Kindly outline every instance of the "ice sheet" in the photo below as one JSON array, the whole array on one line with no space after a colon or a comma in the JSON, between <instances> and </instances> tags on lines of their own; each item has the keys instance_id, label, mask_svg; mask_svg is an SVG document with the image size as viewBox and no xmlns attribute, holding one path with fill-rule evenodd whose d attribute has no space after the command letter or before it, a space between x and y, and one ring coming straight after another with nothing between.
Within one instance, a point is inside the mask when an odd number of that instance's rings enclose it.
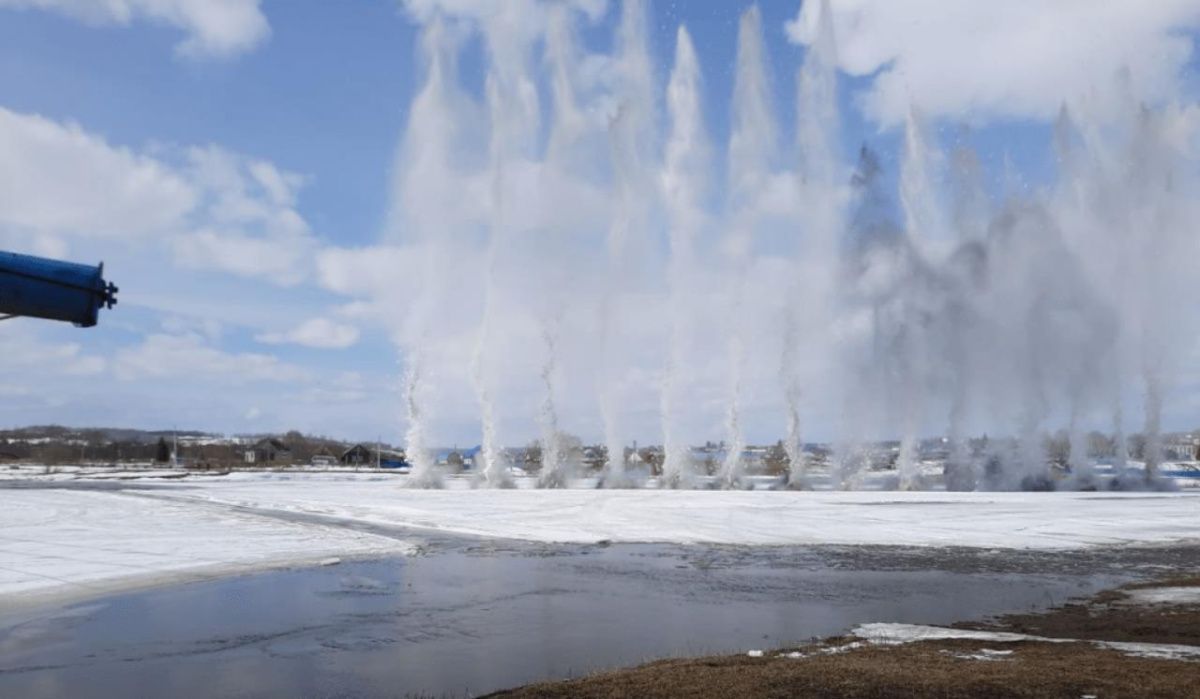
<instances>
[{"instance_id":1,"label":"ice sheet","mask_svg":"<svg viewBox=\"0 0 1200 699\"><path fill-rule=\"evenodd\" d=\"M958 546L997 549L1074 549L1102 545L1161 544L1200 540L1200 493L1018 493L729 491L470 489L468 481L451 479L452 489L437 491L406 489L404 477L387 474L305 473L237 473L226 476L196 476L179 480L145 479L133 490L112 490L111 480L96 481L97 491L63 488L60 477L48 477L45 488L4 488L0 517L0 595L63 594L80 596L167 579L189 579L232 571L320 561L338 557L383 555L411 550L404 541L312 520L286 521L269 516L272 512L314 515L392 527L411 527L469 535L553 542L660 542L764 545L891 545L933 547ZM74 474L72 488L87 483ZM234 510L245 505L262 513Z\"/></svg>"},{"instance_id":2,"label":"ice sheet","mask_svg":"<svg viewBox=\"0 0 1200 699\"><path fill-rule=\"evenodd\" d=\"M218 502L350 518L379 524L412 526L475 535L554 542L664 542L768 545L799 544L954 546L990 548L1073 549L1101 545L1152 544L1200 540L1200 493L1089 493L1069 492L1033 493L861 492L590 490L413 490L396 479L368 481L343 477L240 473L236 478L210 479L179 494Z\"/></svg>"},{"instance_id":3,"label":"ice sheet","mask_svg":"<svg viewBox=\"0 0 1200 699\"><path fill-rule=\"evenodd\" d=\"M0 599L83 598L118 589L164 581L189 580L227 573L298 563L314 562L336 556L371 556L411 551L411 546L403 541L338 528L286 522L234 512L227 508L151 499L128 493L58 489L4 489L0 495Z\"/></svg>"}]
</instances>

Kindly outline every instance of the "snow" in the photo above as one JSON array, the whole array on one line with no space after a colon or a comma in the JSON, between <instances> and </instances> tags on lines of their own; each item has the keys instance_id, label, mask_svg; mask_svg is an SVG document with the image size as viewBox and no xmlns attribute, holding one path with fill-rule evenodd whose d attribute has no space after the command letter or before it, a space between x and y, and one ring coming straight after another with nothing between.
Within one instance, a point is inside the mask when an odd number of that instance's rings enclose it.
<instances>
[{"instance_id":1,"label":"snow","mask_svg":"<svg viewBox=\"0 0 1200 699\"><path fill-rule=\"evenodd\" d=\"M875 644L890 645L936 640L971 640L996 643L1008 643L1028 641L1072 642L1068 639L1051 639L1026 634L951 628L921 625L893 623L869 623L856 626L850 634Z\"/></svg>"},{"instance_id":2,"label":"snow","mask_svg":"<svg viewBox=\"0 0 1200 699\"><path fill-rule=\"evenodd\" d=\"M955 546L1006 549L1075 549L1101 545L1159 544L1200 540L1200 493L1020 493L723 491L471 489L423 490L403 488L403 479L342 476L244 473L207 480L173 492L176 496L267 509L333 516L384 525L408 526L469 535L554 542L660 542L771 545L846 545Z\"/></svg>"},{"instance_id":3,"label":"snow","mask_svg":"<svg viewBox=\"0 0 1200 699\"><path fill-rule=\"evenodd\" d=\"M217 575L301 563L315 563L336 556L374 556L410 552L413 547L399 540L342 529L290 522L234 512L229 509L148 498L130 492L53 489L5 489L0 514L0 593L1 607L11 607L10 601L36 602L86 598L116 590L159 583L199 579Z\"/></svg>"},{"instance_id":4,"label":"snow","mask_svg":"<svg viewBox=\"0 0 1200 699\"><path fill-rule=\"evenodd\" d=\"M1185 660L1200 660L1200 646L1173 644L1142 643L1055 638L1015 633L959 629L931 626L891 623L871 623L856 626L850 633L873 644L891 645L934 640L974 640L991 643L1035 642L1050 643L1088 643L1100 647L1116 650L1129 655L1151 658Z\"/></svg>"},{"instance_id":5,"label":"snow","mask_svg":"<svg viewBox=\"0 0 1200 699\"><path fill-rule=\"evenodd\" d=\"M689 544L962 546L992 549L1074 549L1105 545L1163 544L1200 540L1200 493L1019 493L734 491L471 489L469 478L449 478L451 489L435 491L405 488L406 477L388 473L256 472L178 476L178 472L147 470L143 479L130 483L111 470L89 479L90 471L76 469L38 475L45 487L4 488L0 510L0 599L54 596L85 597L120 588L292 564L319 565L354 557L390 555L412 551L412 544L345 526L358 523L490 537L566 543L665 542ZM91 480L98 489L80 490Z\"/></svg>"},{"instance_id":6,"label":"snow","mask_svg":"<svg viewBox=\"0 0 1200 699\"><path fill-rule=\"evenodd\" d=\"M1129 590L1127 594L1131 602L1148 604L1200 605L1200 587L1164 587Z\"/></svg>"},{"instance_id":7,"label":"snow","mask_svg":"<svg viewBox=\"0 0 1200 699\"><path fill-rule=\"evenodd\" d=\"M1010 650L997 650L984 648L975 653L957 653L949 651L943 651L941 652L957 659L989 662L994 661L1005 661L1010 659L1014 652Z\"/></svg>"}]
</instances>

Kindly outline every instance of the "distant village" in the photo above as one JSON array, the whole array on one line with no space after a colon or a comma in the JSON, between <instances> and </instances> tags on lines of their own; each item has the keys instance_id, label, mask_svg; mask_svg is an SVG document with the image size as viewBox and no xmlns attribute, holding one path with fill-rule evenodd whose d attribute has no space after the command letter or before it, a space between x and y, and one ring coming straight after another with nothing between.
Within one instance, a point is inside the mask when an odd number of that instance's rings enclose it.
<instances>
[{"instance_id":1,"label":"distant village","mask_svg":"<svg viewBox=\"0 0 1200 699\"><path fill-rule=\"evenodd\" d=\"M409 462L402 448L380 442L351 442L292 431L280 434L221 435L197 431L152 431L105 428L83 429L55 426L34 426L0 431L0 468L5 464L84 465L102 466L139 465L201 470L310 469L374 469L407 472ZM576 437L564 434L558 440L561 458L583 472L600 471L609 459L605 446L585 444ZM781 442L768 445L747 446L740 455L747 472L772 475L785 473L790 462ZM1164 435L1161 459L1169 461L1200 461L1200 430ZM434 459L447 474L476 471L480 447L450 447L434 449ZM698 473L717 473L726 458L728 449L723 442L709 442L691 448L693 466ZM625 449L628 466L654 474L662 472L663 448L657 445L639 446L635 443ZM505 449L507 463L530 474L541 470L542 448L537 440L525 446ZM881 470L894 468L901 447L898 441L881 441L868 446L869 469ZM941 461L950 456L950 444L944 437L920 440L916 455L923 461ZM1087 436L1088 458L1103 461L1115 457L1116 443L1109 436L1094 432ZM1071 455L1068 436L1062 432L1044 437L1048 461L1065 465ZM827 463L833 446L811 442L803 448L808 465L818 467ZM968 451L977 457L1004 445L1004 441L980 437L969 440ZM1146 439L1136 434L1127 439L1128 458L1142 459Z\"/></svg>"}]
</instances>

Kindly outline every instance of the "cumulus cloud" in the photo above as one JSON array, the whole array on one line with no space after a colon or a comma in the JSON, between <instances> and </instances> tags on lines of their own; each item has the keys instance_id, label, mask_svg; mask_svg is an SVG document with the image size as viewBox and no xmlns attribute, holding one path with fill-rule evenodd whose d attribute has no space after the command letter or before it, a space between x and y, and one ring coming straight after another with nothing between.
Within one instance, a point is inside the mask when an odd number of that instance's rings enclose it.
<instances>
[{"instance_id":1,"label":"cumulus cloud","mask_svg":"<svg viewBox=\"0 0 1200 699\"><path fill-rule=\"evenodd\" d=\"M265 278L285 286L295 285L309 277L317 242L303 217L295 210L296 192L304 183L303 177L280 170L270 163L247 158L217 147L189 148L185 172L203 194L201 205L191 216L198 224L195 229L175 240L176 259L185 266L214 268L249 278Z\"/></svg>"},{"instance_id":2,"label":"cumulus cloud","mask_svg":"<svg viewBox=\"0 0 1200 699\"><path fill-rule=\"evenodd\" d=\"M178 173L154 159L110 144L73 123L58 123L37 115L21 114L0 108L0 196L0 227L10 226L41 235L86 235L120 237L144 235L175 227L196 204L197 196L194 186Z\"/></svg>"},{"instance_id":3,"label":"cumulus cloud","mask_svg":"<svg viewBox=\"0 0 1200 699\"><path fill-rule=\"evenodd\" d=\"M307 380L310 374L302 368L282 361L271 355L256 353L230 353L210 345L199 335L152 334L146 337L141 344L119 351L113 360L116 377L126 380L173 378L208 379L236 385L247 381L292 382Z\"/></svg>"},{"instance_id":4,"label":"cumulus cloud","mask_svg":"<svg viewBox=\"0 0 1200 699\"><path fill-rule=\"evenodd\" d=\"M1041 0L1011 0L1007 2L955 2L944 0L842 0L832 3L840 69L854 76L874 76L862 99L867 115L888 126L903 121L913 102L930 115L979 118L1050 118L1064 101L1084 96L1102 99L1120 98L1111 92L1115 77L1127 70L1137 98L1155 102L1179 93L1181 71L1194 53L1194 39L1184 31L1200 28L1200 5L1193 0L1066 0L1048 3ZM790 40L806 45L814 39L821 2L804 2L796 18L785 25Z\"/></svg>"},{"instance_id":5,"label":"cumulus cloud","mask_svg":"<svg viewBox=\"0 0 1200 699\"><path fill-rule=\"evenodd\" d=\"M551 4L537 0L512 0L498 3L491 0L402 0L401 4L418 22L426 22L438 15L484 21L492 20L503 15L515 18L523 17L526 21L519 23L526 29L541 28L545 20L545 11ZM608 0L568 0L567 5L582 12L593 21L599 19L608 9Z\"/></svg>"},{"instance_id":6,"label":"cumulus cloud","mask_svg":"<svg viewBox=\"0 0 1200 699\"><path fill-rule=\"evenodd\" d=\"M317 317L308 320L290 331L279 333L264 333L256 336L257 341L268 344L296 344L308 347L326 349L342 349L350 347L358 341L360 333L356 327L342 323L338 323L327 318Z\"/></svg>"},{"instance_id":7,"label":"cumulus cloud","mask_svg":"<svg viewBox=\"0 0 1200 699\"><path fill-rule=\"evenodd\" d=\"M53 256L66 256L72 238L151 239L168 245L179 265L196 269L215 269L252 279L264 279L287 287L309 279L317 246L315 236L296 208L297 194L306 179L263 160L250 158L216 146L157 149L153 154L115 145L73 123L64 123L0 108L0 203L0 236L10 246Z\"/></svg>"},{"instance_id":8,"label":"cumulus cloud","mask_svg":"<svg viewBox=\"0 0 1200 699\"><path fill-rule=\"evenodd\" d=\"M270 26L260 7L261 0L0 0L0 8L35 9L53 12L91 24L126 26L141 20L181 29L187 37L175 46L177 54L189 58L227 58L252 50L263 42L270 34Z\"/></svg>"}]
</instances>

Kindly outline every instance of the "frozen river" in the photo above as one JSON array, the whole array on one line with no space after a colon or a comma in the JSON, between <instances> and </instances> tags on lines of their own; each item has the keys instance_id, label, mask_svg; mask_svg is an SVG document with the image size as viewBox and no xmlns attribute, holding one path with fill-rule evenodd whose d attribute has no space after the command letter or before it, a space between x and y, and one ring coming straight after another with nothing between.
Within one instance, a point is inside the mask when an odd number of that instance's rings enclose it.
<instances>
[{"instance_id":1,"label":"frozen river","mask_svg":"<svg viewBox=\"0 0 1200 699\"><path fill-rule=\"evenodd\" d=\"M264 475L163 482L66 478L8 481L0 494L0 696L212 696L469 694L666 656L769 648L845 631L856 624L882 621L935 624L1048 605L1128 579L1198 565L1194 494L970 493L749 493L622 491L410 491L391 478L321 475L280 477Z\"/></svg>"}]
</instances>

